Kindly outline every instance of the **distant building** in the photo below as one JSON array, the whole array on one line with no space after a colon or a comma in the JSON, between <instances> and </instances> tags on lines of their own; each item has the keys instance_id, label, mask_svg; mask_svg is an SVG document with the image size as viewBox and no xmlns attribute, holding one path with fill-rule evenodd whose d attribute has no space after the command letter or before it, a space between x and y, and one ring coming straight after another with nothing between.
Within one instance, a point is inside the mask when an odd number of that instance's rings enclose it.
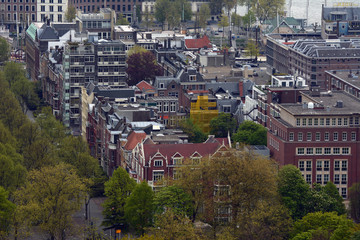
<instances>
[{"instance_id":1,"label":"distant building","mask_svg":"<svg viewBox=\"0 0 360 240\"><path fill-rule=\"evenodd\" d=\"M348 189L353 184L360 181L359 155L360 153L359 137L360 129L360 100L347 92L341 91L319 92L318 89L306 90L283 88L272 88L270 87L267 94L267 108L268 148L270 149L271 155L280 165L293 164L299 168L306 182L310 184L316 183L323 185L330 181L334 183L338 189L340 194L344 199L348 198Z\"/></svg>"},{"instance_id":2,"label":"distant building","mask_svg":"<svg viewBox=\"0 0 360 240\"><path fill-rule=\"evenodd\" d=\"M342 37L358 37L360 33L360 7L351 5L346 7L327 7L322 4L322 14L321 25L322 29L321 34L323 39L336 39Z\"/></svg>"}]
</instances>

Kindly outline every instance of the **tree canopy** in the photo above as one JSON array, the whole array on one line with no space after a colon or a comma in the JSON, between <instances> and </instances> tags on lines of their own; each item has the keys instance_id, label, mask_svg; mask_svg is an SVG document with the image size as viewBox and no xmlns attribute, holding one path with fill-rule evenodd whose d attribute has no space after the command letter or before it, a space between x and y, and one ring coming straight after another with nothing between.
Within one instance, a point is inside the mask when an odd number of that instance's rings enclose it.
<instances>
[{"instance_id":1,"label":"tree canopy","mask_svg":"<svg viewBox=\"0 0 360 240\"><path fill-rule=\"evenodd\" d=\"M154 207L153 203L154 193L151 188L145 180L139 184L138 183L129 197L126 201L125 210L125 218L135 230L135 231L139 233L144 234L145 228L147 227L151 227L152 225Z\"/></svg>"},{"instance_id":2,"label":"tree canopy","mask_svg":"<svg viewBox=\"0 0 360 240\"><path fill-rule=\"evenodd\" d=\"M125 214L125 206L127 198L128 198L136 185L135 180L131 179L129 175L124 168L119 168L114 171L112 176L109 181L105 182L105 195L107 198L103 205L104 209L103 213L104 217L103 225L107 226L118 225L122 224L126 225Z\"/></svg>"},{"instance_id":3,"label":"tree canopy","mask_svg":"<svg viewBox=\"0 0 360 240\"><path fill-rule=\"evenodd\" d=\"M195 143L199 143L203 142L207 139L207 135L203 132L202 131L198 125L194 124L192 120L189 118L180 123L180 127L184 132L184 133L188 135L189 142Z\"/></svg>"},{"instance_id":4,"label":"tree canopy","mask_svg":"<svg viewBox=\"0 0 360 240\"><path fill-rule=\"evenodd\" d=\"M157 0L155 3L155 16L156 20L162 24L162 29L166 21L169 25L169 30L171 27L173 28L179 25L181 21L186 21L191 19L192 14L191 7L190 3L186 0L176 0L172 1L168 0Z\"/></svg>"},{"instance_id":5,"label":"tree canopy","mask_svg":"<svg viewBox=\"0 0 360 240\"><path fill-rule=\"evenodd\" d=\"M233 136L233 141L236 142L240 142L251 145L267 145L267 129L261 125L256 123L252 121L244 121L239 127L237 131Z\"/></svg>"},{"instance_id":6,"label":"tree canopy","mask_svg":"<svg viewBox=\"0 0 360 240\"><path fill-rule=\"evenodd\" d=\"M221 138L227 137L228 133L231 134L235 131L237 124L236 120L235 119L231 114L227 113L221 113L218 115L219 116L212 119L211 118L210 125L210 134L214 135Z\"/></svg>"},{"instance_id":7,"label":"tree canopy","mask_svg":"<svg viewBox=\"0 0 360 240\"><path fill-rule=\"evenodd\" d=\"M15 192L15 201L18 207L18 214L22 214L26 218L31 219L31 223L39 225L48 234L51 239L65 239L65 237L73 225L72 216L75 212L79 210L87 192L86 185L82 179L77 176L75 169L70 165L60 163L59 165L41 168L40 170L33 170L29 172L27 183Z\"/></svg>"},{"instance_id":8,"label":"tree canopy","mask_svg":"<svg viewBox=\"0 0 360 240\"><path fill-rule=\"evenodd\" d=\"M131 54L128 58L127 61L128 67L126 71L127 71L128 77L128 84L131 86L135 85L139 82L143 80L147 81L154 80L155 76L159 76L163 75L163 70L161 66L157 64L156 58L155 58L154 54L148 51L144 51L146 52L140 52Z\"/></svg>"},{"instance_id":9,"label":"tree canopy","mask_svg":"<svg viewBox=\"0 0 360 240\"><path fill-rule=\"evenodd\" d=\"M10 55L10 50L9 45L5 39L1 37L0 38L0 63L2 63L8 60Z\"/></svg>"},{"instance_id":10,"label":"tree canopy","mask_svg":"<svg viewBox=\"0 0 360 240\"><path fill-rule=\"evenodd\" d=\"M66 21L71 22L75 19L76 15L76 9L74 5L70 4L69 3L67 10L65 14L65 17Z\"/></svg>"}]
</instances>

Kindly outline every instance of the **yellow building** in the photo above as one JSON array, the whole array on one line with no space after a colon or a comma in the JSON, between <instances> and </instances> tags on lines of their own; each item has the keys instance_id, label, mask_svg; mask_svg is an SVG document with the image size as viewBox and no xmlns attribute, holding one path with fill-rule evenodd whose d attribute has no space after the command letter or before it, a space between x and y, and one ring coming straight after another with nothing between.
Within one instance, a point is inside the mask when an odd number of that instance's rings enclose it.
<instances>
[{"instance_id":1,"label":"yellow building","mask_svg":"<svg viewBox=\"0 0 360 240\"><path fill-rule=\"evenodd\" d=\"M215 98L211 98L210 99L208 95L200 95L196 97L192 97L191 102L190 117L195 124L196 124L206 133L210 132L210 120L218 116L217 103Z\"/></svg>"}]
</instances>

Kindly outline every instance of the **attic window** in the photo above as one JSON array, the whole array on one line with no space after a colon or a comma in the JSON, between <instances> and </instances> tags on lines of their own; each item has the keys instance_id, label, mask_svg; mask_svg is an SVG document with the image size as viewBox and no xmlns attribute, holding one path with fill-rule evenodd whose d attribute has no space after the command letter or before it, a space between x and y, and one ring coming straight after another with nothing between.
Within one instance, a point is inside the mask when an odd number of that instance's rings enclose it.
<instances>
[{"instance_id":1,"label":"attic window","mask_svg":"<svg viewBox=\"0 0 360 240\"><path fill-rule=\"evenodd\" d=\"M190 75L189 78L190 81L196 81L196 75Z\"/></svg>"},{"instance_id":2,"label":"attic window","mask_svg":"<svg viewBox=\"0 0 360 240\"><path fill-rule=\"evenodd\" d=\"M164 83L159 83L159 88L164 88Z\"/></svg>"}]
</instances>

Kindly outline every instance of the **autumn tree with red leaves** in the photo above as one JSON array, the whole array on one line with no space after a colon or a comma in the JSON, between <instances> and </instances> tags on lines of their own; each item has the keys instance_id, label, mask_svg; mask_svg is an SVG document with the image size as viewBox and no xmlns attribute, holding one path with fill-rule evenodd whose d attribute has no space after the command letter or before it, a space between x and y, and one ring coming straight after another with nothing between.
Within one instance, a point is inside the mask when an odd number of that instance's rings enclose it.
<instances>
[{"instance_id":1,"label":"autumn tree with red leaves","mask_svg":"<svg viewBox=\"0 0 360 240\"><path fill-rule=\"evenodd\" d=\"M140 50L142 51L136 51L129 55L127 60L128 68L127 67L128 80L127 82L129 86L135 85L139 82L143 80L147 81L154 80L156 76L163 76L163 70L160 65L158 65L154 54L149 51L145 50L146 51Z\"/></svg>"}]
</instances>

